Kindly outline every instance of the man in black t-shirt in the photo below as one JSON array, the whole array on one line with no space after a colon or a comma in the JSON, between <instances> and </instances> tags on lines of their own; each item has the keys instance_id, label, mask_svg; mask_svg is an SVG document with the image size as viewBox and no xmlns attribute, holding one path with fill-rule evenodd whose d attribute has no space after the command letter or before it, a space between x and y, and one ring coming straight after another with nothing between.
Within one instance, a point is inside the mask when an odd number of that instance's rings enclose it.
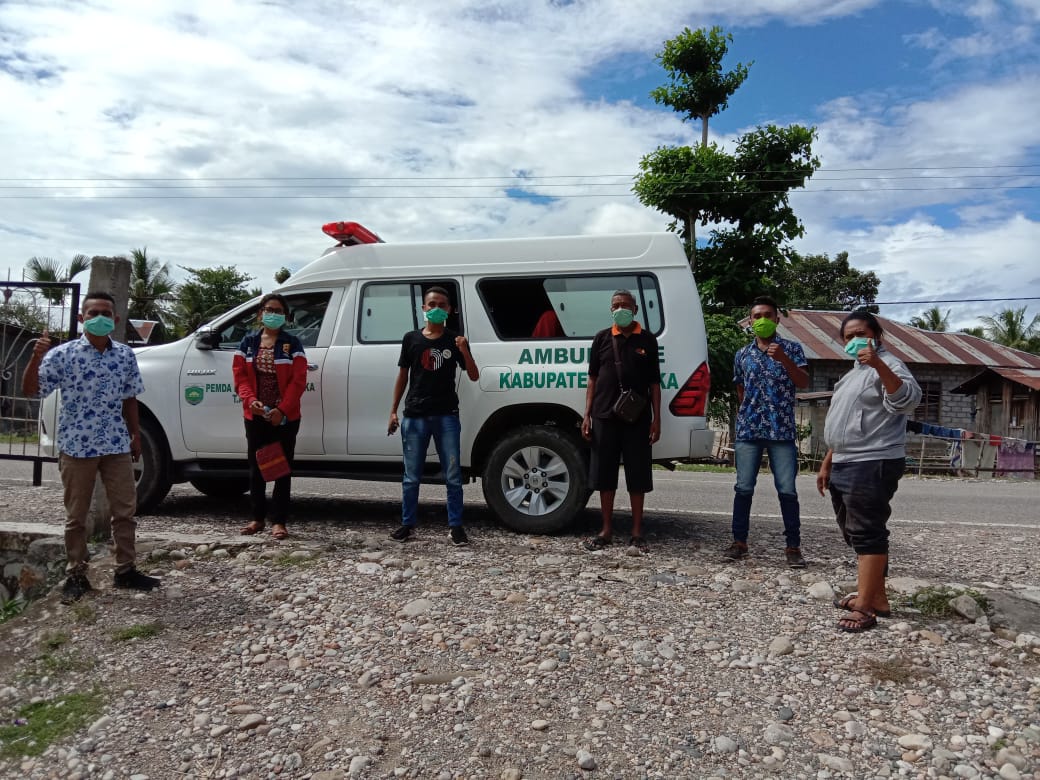
<instances>
[{"instance_id":1,"label":"man in black t-shirt","mask_svg":"<svg viewBox=\"0 0 1040 780\"><path fill-rule=\"evenodd\" d=\"M452 309L447 291L440 287L430 287L424 295L423 310L425 325L422 330L408 332L403 338L388 427L388 436L401 427L404 459L402 510L402 525L390 534L390 539L405 542L412 534L416 525L419 489L427 450L432 437L446 482L449 536L453 544L462 545L469 542L462 525L463 494L460 460L460 439L459 400L455 388L456 368L462 367L471 381L478 381L479 371L470 352L467 339L443 327ZM407 386L403 419L399 420L397 411Z\"/></svg>"},{"instance_id":2,"label":"man in black t-shirt","mask_svg":"<svg viewBox=\"0 0 1040 780\"><path fill-rule=\"evenodd\" d=\"M602 526L600 534L584 541L584 548L591 550L601 549L612 543L612 517L620 463L624 461L626 484L630 497L633 521L631 545L645 551L647 547L641 529L645 493L652 491L652 446L660 437L661 378L657 340L634 319L638 307L631 292L619 289L612 296L610 309L614 325L597 333L591 346L585 416L581 428L583 437L592 442L590 466L590 487L600 491ZM613 408L624 386L648 401L640 417L633 422L624 422L613 413ZM616 364L620 364L620 378Z\"/></svg>"}]
</instances>

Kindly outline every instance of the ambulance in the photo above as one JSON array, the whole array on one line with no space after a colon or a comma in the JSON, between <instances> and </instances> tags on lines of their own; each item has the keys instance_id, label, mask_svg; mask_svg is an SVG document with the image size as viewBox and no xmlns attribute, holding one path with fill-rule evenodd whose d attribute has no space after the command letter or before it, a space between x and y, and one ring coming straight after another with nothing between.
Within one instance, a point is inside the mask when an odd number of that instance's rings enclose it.
<instances>
[{"instance_id":1,"label":"ambulance","mask_svg":"<svg viewBox=\"0 0 1040 780\"><path fill-rule=\"evenodd\" d=\"M456 307L446 326L467 337L480 371L479 382L459 381L462 469L467 480L479 479L488 505L507 527L529 534L564 530L589 499L588 446L579 433L586 400L588 355L594 333L611 324L609 301L615 289L631 290L639 306L638 320L659 339L662 380L662 436L653 448L654 461L666 464L709 458L713 439L705 418L710 384L705 328L696 285L678 236L670 233L632 234L389 244L356 222L332 222L322 229L336 243L275 290L287 298L292 316L286 328L300 338L306 351L308 375L294 465L295 476L400 481L403 472L400 435L387 436L387 424L402 335L422 325L421 305L426 288L445 287ZM180 341L136 351L146 390L139 398L142 448L137 477L139 512L153 510L167 495L173 483L188 482L205 495L239 496L249 489L242 410L232 382L232 358L244 335L255 327L259 298L235 307ZM424 480L437 481L439 468L432 446ZM43 409L43 420L54 420L54 409Z\"/></svg>"}]
</instances>

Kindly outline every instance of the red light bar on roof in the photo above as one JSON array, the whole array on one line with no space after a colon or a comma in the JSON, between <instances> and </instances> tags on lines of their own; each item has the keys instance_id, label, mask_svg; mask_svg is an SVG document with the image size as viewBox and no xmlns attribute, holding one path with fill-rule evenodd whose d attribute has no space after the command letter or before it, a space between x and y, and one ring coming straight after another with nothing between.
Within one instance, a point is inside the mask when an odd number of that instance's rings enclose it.
<instances>
[{"instance_id":1,"label":"red light bar on roof","mask_svg":"<svg viewBox=\"0 0 1040 780\"><path fill-rule=\"evenodd\" d=\"M357 222L331 222L324 225L322 229L324 233L345 246L361 244L383 243L383 239Z\"/></svg>"}]
</instances>

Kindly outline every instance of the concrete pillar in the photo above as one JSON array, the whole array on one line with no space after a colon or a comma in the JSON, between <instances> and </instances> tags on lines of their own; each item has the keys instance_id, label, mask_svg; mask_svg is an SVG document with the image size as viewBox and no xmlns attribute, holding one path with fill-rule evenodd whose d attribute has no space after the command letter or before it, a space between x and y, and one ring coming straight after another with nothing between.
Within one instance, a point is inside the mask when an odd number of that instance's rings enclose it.
<instances>
[{"instance_id":1,"label":"concrete pillar","mask_svg":"<svg viewBox=\"0 0 1040 780\"><path fill-rule=\"evenodd\" d=\"M129 303L129 290L132 267L129 259L118 257L94 256L91 262L91 269L88 287L81 296L81 304L85 297L86 293L92 291L104 291L110 293L115 300L114 312L118 318L112 336L113 340L126 343L126 321ZM97 477L90 511L86 522L88 538L98 538L111 539L112 516L103 485Z\"/></svg>"}]
</instances>

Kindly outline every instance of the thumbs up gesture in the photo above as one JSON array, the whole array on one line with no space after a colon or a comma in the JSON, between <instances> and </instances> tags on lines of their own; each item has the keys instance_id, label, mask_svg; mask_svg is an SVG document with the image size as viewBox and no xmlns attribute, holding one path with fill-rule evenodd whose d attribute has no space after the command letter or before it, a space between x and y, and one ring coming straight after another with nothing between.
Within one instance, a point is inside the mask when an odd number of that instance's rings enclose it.
<instances>
[{"instance_id":1,"label":"thumbs up gesture","mask_svg":"<svg viewBox=\"0 0 1040 780\"><path fill-rule=\"evenodd\" d=\"M48 350L51 346L51 340L49 336L49 331L45 328L43 332L39 338L37 338L33 350L33 356L40 359Z\"/></svg>"}]
</instances>

